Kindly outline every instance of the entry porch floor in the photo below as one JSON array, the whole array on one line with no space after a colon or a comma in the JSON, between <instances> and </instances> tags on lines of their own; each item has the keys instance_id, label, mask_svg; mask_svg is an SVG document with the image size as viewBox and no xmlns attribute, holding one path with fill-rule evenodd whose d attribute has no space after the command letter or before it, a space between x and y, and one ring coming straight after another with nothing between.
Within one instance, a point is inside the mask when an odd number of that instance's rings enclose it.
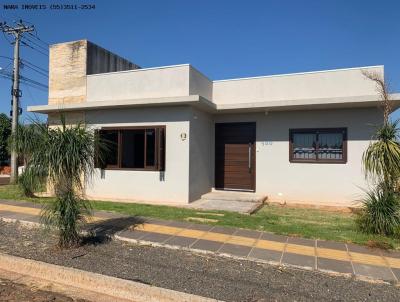
<instances>
[{"instance_id":1,"label":"entry porch floor","mask_svg":"<svg viewBox=\"0 0 400 302\"><path fill-rule=\"evenodd\" d=\"M189 204L187 207L202 210L216 210L236 212L244 214L251 214L259 209L267 198L267 196L249 192L225 191L213 191L202 196L201 199L195 201Z\"/></svg>"}]
</instances>

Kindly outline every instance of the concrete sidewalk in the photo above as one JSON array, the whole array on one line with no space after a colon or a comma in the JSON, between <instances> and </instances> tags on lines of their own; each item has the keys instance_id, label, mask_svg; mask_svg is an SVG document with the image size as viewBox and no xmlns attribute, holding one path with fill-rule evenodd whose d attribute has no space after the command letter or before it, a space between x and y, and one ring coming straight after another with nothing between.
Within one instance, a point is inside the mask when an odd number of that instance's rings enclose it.
<instances>
[{"instance_id":1,"label":"concrete sidewalk","mask_svg":"<svg viewBox=\"0 0 400 302\"><path fill-rule=\"evenodd\" d=\"M184 222L141 218L105 212L96 211L88 230L102 231L107 230L119 240L175 248L211 253L221 254L227 256L285 266L294 266L299 268L347 275L376 280L382 280L397 283L400 279L400 252L391 252L350 244L293 237L282 236L264 232ZM40 205L26 202L0 201L0 218L6 221L19 221L34 224L39 224Z\"/></svg>"}]
</instances>

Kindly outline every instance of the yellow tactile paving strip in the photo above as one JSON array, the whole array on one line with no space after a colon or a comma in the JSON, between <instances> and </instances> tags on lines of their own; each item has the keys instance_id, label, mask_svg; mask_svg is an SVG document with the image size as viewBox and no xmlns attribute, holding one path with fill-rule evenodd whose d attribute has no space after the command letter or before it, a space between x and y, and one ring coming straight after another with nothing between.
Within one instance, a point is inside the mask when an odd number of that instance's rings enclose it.
<instances>
[{"instance_id":1,"label":"yellow tactile paving strip","mask_svg":"<svg viewBox=\"0 0 400 302\"><path fill-rule=\"evenodd\" d=\"M37 216L35 215L40 215L41 209L35 208L26 207L16 206L4 204L0 204L0 211L5 211L17 213L22 214L27 214ZM89 221L100 221L105 220L104 218L92 216L92 217L89 218Z\"/></svg>"},{"instance_id":2,"label":"yellow tactile paving strip","mask_svg":"<svg viewBox=\"0 0 400 302\"><path fill-rule=\"evenodd\" d=\"M383 256L331 249L327 248L313 247L295 244L279 242L234 235L230 235L209 231L196 230L184 228L161 225L149 223L145 223L136 227L137 230L154 233L192 238L232 244L280 252L285 250L286 253L292 253L301 255L326 258L331 260L350 261L361 264L372 265L386 267L389 265L393 268L400 268L400 259L391 257ZM41 210L36 208L24 207L5 204L0 204L0 211L5 211L24 214L35 215L39 215ZM90 218L93 221L98 221L105 220L105 218L95 216Z\"/></svg>"}]
</instances>

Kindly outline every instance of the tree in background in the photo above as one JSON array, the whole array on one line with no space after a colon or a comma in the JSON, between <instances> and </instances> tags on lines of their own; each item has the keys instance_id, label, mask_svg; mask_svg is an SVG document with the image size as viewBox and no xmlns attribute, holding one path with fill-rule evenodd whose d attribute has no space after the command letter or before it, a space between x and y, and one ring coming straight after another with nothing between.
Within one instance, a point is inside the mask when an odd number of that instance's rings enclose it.
<instances>
[{"instance_id":1,"label":"tree in background","mask_svg":"<svg viewBox=\"0 0 400 302\"><path fill-rule=\"evenodd\" d=\"M10 156L7 146L9 137L11 134L11 120L6 114L2 113L0 115L0 165L4 165L4 163L8 161Z\"/></svg>"}]
</instances>

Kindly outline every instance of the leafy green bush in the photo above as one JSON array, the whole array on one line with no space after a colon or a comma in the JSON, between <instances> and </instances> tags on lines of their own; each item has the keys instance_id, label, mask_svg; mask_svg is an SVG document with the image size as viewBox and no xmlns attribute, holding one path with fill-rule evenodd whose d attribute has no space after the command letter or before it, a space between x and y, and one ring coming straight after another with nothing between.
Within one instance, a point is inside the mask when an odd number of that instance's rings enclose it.
<instances>
[{"instance_id":1,"label":"leafy green bush","mask_svg":"<svg viewBox=\"0 0 400 302\"><path fill-rule=\"evenodd\" d=\"M387 190L386 186L379 185L367 192L366 195L362 201L362 208L356 220L359 229L364 232L385 235L392 235L400 233L400 199L399 195L390 190Z\"/></svg>"},{"instance_id":2,"label":"leafy green bush","mask_svg":"<svg viewBox=\"0 0 400 302\"><path fill-rule=\"evenodd\" d=\"M44 170L42 173L38 173L38 171L34 171L29 166L25 168L24 172L19 175L18 180L18 185L21 190L25 196L30 197L35 197L34 193L37 192L43 191L45 188L45 175Z\"/></svg>"}]
</instances>

